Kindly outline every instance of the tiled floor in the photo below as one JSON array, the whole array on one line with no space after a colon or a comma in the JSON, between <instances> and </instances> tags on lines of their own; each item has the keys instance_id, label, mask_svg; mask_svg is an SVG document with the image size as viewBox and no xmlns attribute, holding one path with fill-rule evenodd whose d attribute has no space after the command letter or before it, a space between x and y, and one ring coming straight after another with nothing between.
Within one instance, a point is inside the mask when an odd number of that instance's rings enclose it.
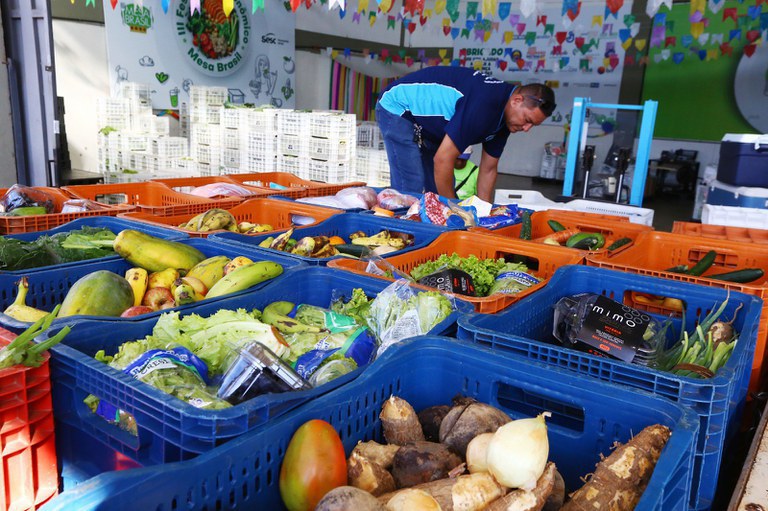
<instances>
[{"instance_id":1,"label":"tiled floor","mask_svg":"<svg viewBox=\"0 0 768 511\"><path fill-rule=\"evenodd\" d=\"M694 200L685 193L666 192L643 203L643 207L654 209L654 228L658 230L669 231L672 227L674 220L690 221L692 215ZM548 181L527 177L504 174L498 174L496 189L534 190L538 191L548 198L554 200L562 193L562 182Z\"/></svg>"}]
</instances>

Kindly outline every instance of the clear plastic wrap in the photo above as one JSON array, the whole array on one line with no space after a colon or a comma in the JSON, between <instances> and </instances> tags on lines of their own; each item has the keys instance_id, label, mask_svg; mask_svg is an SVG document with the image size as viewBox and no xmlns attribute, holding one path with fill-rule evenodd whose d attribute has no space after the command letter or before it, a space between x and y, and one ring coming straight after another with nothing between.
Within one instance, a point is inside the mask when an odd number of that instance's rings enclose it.
<instances>
[{"instance_id":1,"label":"clear plastic wrap","mask_svg":"<svg viewBox=\"0 0 768 511\"><path fill-rule=\"evenodd\" d=\"M7 213L19 208L36 207L44 207L47 213L57 213L54 198L48 193L42 190L18 184L14 184L0 199L0 212Z\"/></svg>"},{"instance_id":2,"label":"clear plastic wrap","mask_svg":"<svg viewBox=\"0 0 768 511\"><path fill-rule=\"evenodd\" d=\"M253 195L254 192L237 184L231 183L210 183L192 189L189 193L193 195L206 198L221 197L245 197Z\"/></svg>"},{"instance_id":3,"label":"clear plastic wrap","mask_svg":"<svg viewBox=\"0 0 768 511\"><path fill-rule=\"evenodd\" d=\"M389 188L387 188L378 193L377 198L379 207L389 210L393 210L407 207L411 207L414 203L418 203L419 199L411 195L403 194L396 190Z\"/></svg>"},{"instance_id":4,"label":"clear plastic wrap","mask_svg":"<svg viewBox=\"0 0 768 511\"><path fill-rule=\"evenodd\" d=\"M62 206L61 213L72 213L103 210L104 209L108 209L108 206L102 204L88 199L71 199L64 202Z\"/></svg>"},{"instance_id":5,"label":"clear plastic wrap","mask_svg":"<svg viewBox=\"0 0 768 511\"><path fill-rule=\"evenodd\" d=\"M336 193L336 198L343 204L345 209L355 208L359 208L368 210L377 205L378 201L376 192L372 188L365 186L367 187L353 187L343 189Z\"/></svg>"}]
</instances>

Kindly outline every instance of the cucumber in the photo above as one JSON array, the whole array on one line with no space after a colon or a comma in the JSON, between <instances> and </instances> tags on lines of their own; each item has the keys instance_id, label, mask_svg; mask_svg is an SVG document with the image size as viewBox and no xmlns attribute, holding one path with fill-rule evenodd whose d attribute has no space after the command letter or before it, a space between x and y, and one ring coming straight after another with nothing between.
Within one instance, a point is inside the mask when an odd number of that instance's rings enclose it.
<instances>
[{"instance_id":1,"label":"cucumber","mask_svg":"<svg viewBox=\"0 0 768 511\"><path fill-rule=\"evenodd\" d=\"M370 253L370 249L366 245L346 244L338 244L333 246L341 253L348 255L359 258L365 257Z\"/></svg>"},{"instance_id":2,"label":"cucumber","mask_svg":"<svg viewBox=\"0 0 768 511\"><path fill-rule=\"evenodd\" d=\"M764 277L764 271L759 268L747 268L745 269L737 270L725 273L711 275L707 275L706 278L738 283L748 283Z\"/></svg>"},{"instance_id":3,"label":"cucumber","mask_svg":"<svg viewBox=\"0 0 768 511\"><path fill-rule=\"evenodd\" d=\"M611 251L615 250L632 242L632 240L631 239L627 237L623 237L613 242L606 250Z\"/></svg>"},{"instance_id":4,"label":"cucumber","mask_svg":"<svg viewBox=\"0 0 768 511\"><path fill-rule=\"evenodd\" d=\"M565 230L566 228L564 225L559 222L555 220L548 220L547 223L554 233L555 232L559 232Z\"/></svg>"},{"instance_id":5,"label":"cucumber","mask_svg":"<svg viewBox=\"0 0 768 511\"><path fill-rule=\"evenodd\" d=\"M566 242L567 247L579 249L594 250L598 249L604 246L605 240L604 236L599 233L577 233L570 237Z\"/></svg>"},{"instance_id":6,"label":"cucumber","mask_svg":"<svg viewBox=\"0 0 768 511\"><path fill-rule=\"evenodd\" d=\"M520 239L527 240L531 240L532 232L531 212L523 210L521 218L522 225L520 233Z\"/></svg>"},{"instance_id":7,"label":"cucumber","mask_svg":"<svg viewBox=\"0 0 768 511\"><path fill-rule=\"evenodd\" d=\"M715 250L710 250L692 267L688 271L688 275L698 276L702 275L705 271L711 267L715 259L717 254Z\"/></svg>"},{"instance_id":8,"label":"cucumber","mask_svg":"<svg viewBox=\"0 0 768 511\"><path fill-rule=\"evenodd\" d=\"M687 273L689 269L688 265L678 265L673 267L665 269L664 271L675 273Z\"/></svg>"}]
</instances>

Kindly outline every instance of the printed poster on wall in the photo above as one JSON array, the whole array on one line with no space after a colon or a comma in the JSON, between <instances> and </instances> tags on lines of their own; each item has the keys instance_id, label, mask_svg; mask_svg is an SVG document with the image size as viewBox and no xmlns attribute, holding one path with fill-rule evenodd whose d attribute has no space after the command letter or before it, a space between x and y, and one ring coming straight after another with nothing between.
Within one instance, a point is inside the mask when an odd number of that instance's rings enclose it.
<instances>
[{"instance_id":1,"label":"printed poster on wall","mask_svg":"<svg viewBox=\"0 0 768 511\"><path fill-rule=\"evenodd\" d=\"M453 56L462 65L475 68L505 81L524 83L546 83L554 89L558 107L545 124L562 125L567 122L575 97L585 97L600 103L617 104L625 58L624 39L631 34L638 34L641 25L631 15L631 2L626 2L613 14L608 12L605 3L580 3L580 12L573 22L562 14L560 5L540 3L537 12L526 18L517 11L507 15L502 19L480 19L480 15L468 18L464 12L453 26L455 35Z\"/></svg>"},{"instance_id":2,"label":"printed poster on wall","mask_svg":"<svg viewBox=\"0 0 768 511\"><path fill-rule=\"evenodd\" d=\"M234 9L228 16L223 12L221 0L200 0L200 11L190 14L190 0L174 0L166 13L159 2L123 1L112 8L110 0L104 0L104 13L111 82L113 93L122 81L150 84L154 109L177 109L182 102L188 102L188 92L191 85L228 87L230 101L234 103L271 104L277 107L292 108L295 103L295 16L279 0L266 0L264 9L251 14L251 0L235 0Z\"/></svg>"}]
</instances>

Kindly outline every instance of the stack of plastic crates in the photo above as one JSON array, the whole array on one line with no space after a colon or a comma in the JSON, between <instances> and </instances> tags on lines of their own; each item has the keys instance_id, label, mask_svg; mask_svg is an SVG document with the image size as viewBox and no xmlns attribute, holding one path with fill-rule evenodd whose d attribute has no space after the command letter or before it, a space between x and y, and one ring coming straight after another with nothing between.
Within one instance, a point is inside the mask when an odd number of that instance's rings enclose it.
<instances>
[{"instance_id":1,"label":"stack of plastic crates","mask_svg":"<svg viewBox=\"0 0 768 511\"><path fill-rule=\"evenodd\" d=\"M189 108L190 154L197 163L199 175L208 176L221 174L221 126L222 108L228 97L227 87L213 87L191 86L189 92L190 97Z\"/></svg>"},{"instance_id":2,"label":"stack of plastic crates","mask_svg":"<svg viewBox=\"0 0 768 511\"><path fill-rule=\"evenodd\" d=\"M309 152L308 139L309 135L308 112L280 109L277 113L277 171L290 173L303 178L308 178L308 158Z\"/></svg>"},{"instance_id":3,"label":"stack of plastic crates","mask_svg":"<svg viewBox=\"0 0 768 511\"><path fill-rule=\"evenodd\" d=\"M253 109L245 109L240 112L239 123L241 135L241 146L240 173L273 172L277 170L278 143L277 138L277 120L278 110L273 108L265 107Z\"/></svg>"},{"instance_id":4,"label":"stack of plastic crates","mask_svg":"<svg viewBox=\"0 0 768 511\"><path fill-rule=\"evenodd\" d=\"M356 159L356 119L354 115L331 112L311 112L309 116L309 157L307 179L331 183L338 183L349 181L351 170Z\"/></svg>"},{"instance_id":5,"label":"stack of plastic crates","mask_svg":"<svg viewBox=\"0 0 768 511\"><path fill-rule=\"evenodd\" d=\"M386 151L377 149L358 147L355 162L355 175L356 179L366 181L370 186L379 187L385 187L390 186L390 169Z\"/></svg>"}]
</instances>

